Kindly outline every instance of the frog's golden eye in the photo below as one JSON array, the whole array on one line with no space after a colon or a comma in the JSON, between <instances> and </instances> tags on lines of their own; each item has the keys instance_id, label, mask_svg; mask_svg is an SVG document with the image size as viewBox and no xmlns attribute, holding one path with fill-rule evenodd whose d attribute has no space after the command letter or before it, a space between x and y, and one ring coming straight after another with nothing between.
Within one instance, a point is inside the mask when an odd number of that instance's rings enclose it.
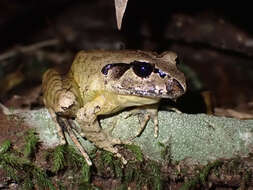
<instances>
[{"instance_id":1,"label":"frog's golden eye","mask_svg":"<svg viewBox=\"0 0 253 190\"><path fill-rule=\"evenodd\" d=\"M133 61L135 62L131 62L130 64L133 69L134 73L138 76L142 78L145 78L149 76L154 70L154 66L149 63L145 62Z\"/></svg>"}]
</instances>

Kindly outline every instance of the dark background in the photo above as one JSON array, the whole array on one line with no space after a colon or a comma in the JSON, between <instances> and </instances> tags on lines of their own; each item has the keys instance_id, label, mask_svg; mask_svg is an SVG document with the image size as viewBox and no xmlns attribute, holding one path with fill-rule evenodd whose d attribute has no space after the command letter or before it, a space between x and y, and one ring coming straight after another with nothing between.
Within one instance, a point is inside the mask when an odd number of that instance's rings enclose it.
<instances>
[{"instance_id":1,"label":"dark background","mask_svg":"<svg viewBox=\"0 0 253 190\"><path fill-rule=\"evenodd\" d=\"M41 75L45 69L56 64L70 64L76 52L82 49L140 49L161 52L167 50L172 50L178 53L181 64L180 68L185 72L188 82L188 92L186 96L190 101L183 103L189 113L202 102L199 97L204 90L210 92L213 107L234 108L251 113L253 75L252 71L253 43L252 34L253 30L252 19L252 11L248 10L247 5L234 7L232 5L222 8L213 8L216 3L204 2L195 5L181 1L170 3L166 1L159 1L129 0L123 21L122 30L118 32L116 24L114 1L94 0L69 1L71 0L37 1L28 0L22 1L13 1L1 0L0 5L0 54L12 51L19 52L7 59L0 60L0 79L6 79L6 73L15 73L17 69L24 75L23 81L10 88L2 90L2 101L6 102L15 94L23 95L24 90L41 84ZM51 39L60 40L58 45L38 49L44 53L43 59L39 61L39 66L35 64L34 60L38 61L38 50L24 53L17 48L33 45ZM33 68L39 68L40 73L32 77ZM54 54L58 58L50 59L46 55Z\"/></svg>"}]
</instances>

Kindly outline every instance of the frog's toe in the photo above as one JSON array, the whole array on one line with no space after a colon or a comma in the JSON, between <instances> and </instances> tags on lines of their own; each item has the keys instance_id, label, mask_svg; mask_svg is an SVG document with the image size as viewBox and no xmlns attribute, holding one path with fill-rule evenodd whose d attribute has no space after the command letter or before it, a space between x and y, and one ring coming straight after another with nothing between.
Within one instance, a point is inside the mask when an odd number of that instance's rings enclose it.
<instances>
[{"instance_id":1,"label":"frog's toe","mask_svg":"<svg viewBox=\"0 0 253 190\"><path fill-rule=\"evenodd\" d=\"M116 157L120 158L123 164L126 165L127 164L127 160L119 153L118 154L117 152Z\"/></svg>"},{"instance_id":2,"label":"frog's toe","mask_svg":"<svg viewBox=\"0 0 253 190\"><path fill-rule=\"evenodd\" d=\"M128 145L132 145L133 144L132 139L124 139L126 140L121 140L122 144Z\"/></svg>"},{"instance_id":3,"label":"frog's toe","mask_svg":"<svg viewBox=\"0 0 253 190\"><path fill-rule=\"evenodd\" d=\"M106 150L114 154L117 158L121 159L122 162L125 166L127 163L127 161L122 154L119 153L117 148L113 146L108 146L110 147L105 147L104 150Z\"/></svg>"},{"instance_id":4,"label":"frog's toe","mask_svg":"<svg viewBox=\"0 0 253 190\"><path fill-rule=\"evenodd\" d=\"M132 116L136 116L143 115L145 111L143 109L139 108L133 108L135 109L131 109L131 110L127 112L126 116L124 116L124 119L126 119Z\"/></svg>"},{"instance_id":5,"label":"frog's toe","mask_svg":"<svg viewBox=\"0 0 253 190\"><path fill-rule=\"evenodd\" d=\"M65 145L66 143L66 141L64 137L60 137L59 135L59 145Z\"/></svg>"}]
</instances>

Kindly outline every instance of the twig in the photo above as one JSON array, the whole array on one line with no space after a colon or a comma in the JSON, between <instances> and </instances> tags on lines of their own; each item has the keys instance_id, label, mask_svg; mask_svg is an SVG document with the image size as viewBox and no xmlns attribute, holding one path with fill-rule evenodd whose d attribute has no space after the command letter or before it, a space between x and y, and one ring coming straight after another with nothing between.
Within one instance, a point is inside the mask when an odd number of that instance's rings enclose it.
<instances>
[{"instance_id":1,"label":"twig","mask_svg":"<svg viewBox=\"0 0 253 190\"><path fill-rule=\"evenodd\" d=\"M52 40L48 40L40 42L27 46L23 46L15 48L12 50L6 52L2 54L0 54L0 61L3 61L4 60L12 57L15 56L20 53L25 53L33 51L44 47L53 46L59 44L59 40L57 39L50 39Z\"/></svg>"},{"instance_id":2,"label":"twig","mask_svg":"<svg viewBox=\"0 0 253 190\"><path fill-rule=\"evenodd\" d=\"M0 104L0 108L4 114L5 115L11 115L12 114L8 108L1 103Z\"/></svg>"},{"instance_id":3,"label":"twig","mask_svg":"<svg viewBox=\"0 0 253 190\"><path fill-rule=\"evenodd\" d=\"M79 141L75 133L74 133L72 128L71 127L71 122L70 124L68 120L64 118L64 120L62 117L62 120L64 123L66 131L72 141L76 146L81 153L85 160L88 165L90 166L92 165L92 161L90 159L88 154L85 150L84 148Z\"/></svg>"}]
</instances>

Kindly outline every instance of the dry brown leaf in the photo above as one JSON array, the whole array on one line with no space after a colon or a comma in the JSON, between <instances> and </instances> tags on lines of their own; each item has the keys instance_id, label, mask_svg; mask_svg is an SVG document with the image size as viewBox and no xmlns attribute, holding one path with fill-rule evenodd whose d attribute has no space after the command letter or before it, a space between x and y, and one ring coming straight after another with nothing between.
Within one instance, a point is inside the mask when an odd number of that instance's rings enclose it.
<instances>
[{"instance_id":1,"label":"dry brown leaf","mask_svg":"<svg viewBox=\"0 0 253 190\"><path fill-rule=\"evenodd\" d=\"M20 70L19 68L17 71L7 74L2 80L1 78L0 85L0 95L3 95L7 93L7 92L23 82L25 78L24 79L24 75Z\"/></svg>"},{"instance_id":2,"label":"dry brown leaf","mask_svg":"<svg viewBox=\"0 0 253 190\"><path fill-rule=\"evenodd\" d=\"M232 117L239 119L251 119L253 118L253 114L240 111L239 111L232 109L231 109L215 108L215 115L219 116Z\"/></svg>"},{"instance_id":3,"label":"dry brown leaf","mask_svg":"<svg viewBox=\"0 0 253 190\"><path fill-rule=\"evenodd\" d=\"M115 0L115 6L116 16L117 22L117 26L120 31L121 28L122 20L125 12L128 0Z\"/></svg>"}]
</instances>

